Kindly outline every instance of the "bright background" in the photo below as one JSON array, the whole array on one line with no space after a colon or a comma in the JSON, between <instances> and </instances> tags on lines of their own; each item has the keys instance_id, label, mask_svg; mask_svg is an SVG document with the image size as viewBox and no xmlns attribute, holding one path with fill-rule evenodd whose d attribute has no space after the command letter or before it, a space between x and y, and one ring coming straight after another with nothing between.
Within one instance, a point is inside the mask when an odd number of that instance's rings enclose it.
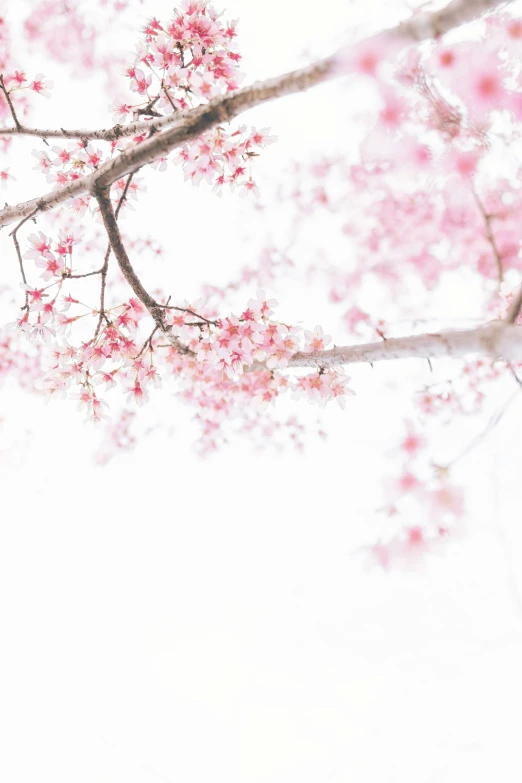
<instances>
[{"instance_id":1,"label":"bright background","mask_svg":"<svg viewBox=\"0 0 522 783\"><path fill-rule=\"evenodd\" d=\"M375 512L392 447L402 432L401 417L411 415L411 375L419 372L416 361L352 370L356 396L345 411L326 411L327 442L314 440L305 454L256 454L241 442L203 462L191 451L191 412L175 403L166 389L153 399L173 432L156 432L102 469L93 466L92 454L100 435L86 426L72 404L57 402L46 405L8 385L0 394L4 425L1 436L0 619L0 778L8 783L133 783L225 781L229 783L344 783L519 782L522 778L520 747L522 688L522 605L519 594L522 541L519 522L522 394L483 445L461 462L455 477L468 488L467 536L413 572L384 574L367 568L360 547L378 538L386 522ZM147 175L148 192L134 218L166 247L165 257L145 270L145 284L168 281L180 296L192 296L203 282L225 283L246 260L238 224L243 203L182 184L179 171ZM354 3L330 0L307 10L299 0L227 1L227 17L240 19L240 45L248 80L265 77L295 66L305 48L320 54L334 48L342 31L360 20L380 26L397 17L399 4L381 1ZM364 97L329 86L251 111L248 123L270 126L280 139L257 164L260 184L276 179L289 157L354 143L346 108ZM108 125L105 101L78 87L65 69L28 57L57 82L53 100L41 103L41 125ZM339 319L294 281L276 294L290 319L322 324L334 338ZM487 415L455 434L444 431L446 453L457 454L487 422ZM16 182L9 200L26 199L42 189L42 178L31 172ZM168 17L170 2L144 2L139 13ZM4 265L16 263L4 231L1 252Z\"/></svg>"}]
</instances>

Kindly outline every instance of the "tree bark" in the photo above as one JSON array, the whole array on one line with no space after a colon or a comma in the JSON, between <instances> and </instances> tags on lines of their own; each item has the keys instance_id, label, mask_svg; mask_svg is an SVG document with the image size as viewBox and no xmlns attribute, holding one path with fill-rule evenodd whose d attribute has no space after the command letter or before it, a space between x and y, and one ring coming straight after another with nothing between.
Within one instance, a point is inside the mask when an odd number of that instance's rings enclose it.
<instances>
[{"instance_id":1,"label":"tree bark","mask_svg":"<svg viewBox=\"0 0 522 783\"><path fill-rule=\"evenodd\" d=\"M305 90L339 74L339 70L336 66L341 52L306 67L249 86L227 95L216 98L202 106L152 122L134 123L129 126L118 126L118 136L114 136L115 128L100 132L96 131L94 138L103 138L99 133L107 133L106 139L120 138L123 134L120 128L125 127L134 134L139 128L153 133L147 140L121 153L104 164L95 172L29 201L13 206L6 205L0 212L0 227L19 221L31 213L49 210L72 198L106 189L117 180L168 153L216 126L231 120L244 111L273 99ZM502 0L454 0L449 5L435 13L419 13L407 21L374 37L389 36L406 41L419 41L439 36L500 4ZM89 131L69 131L69 137L78 134L80 138L89 138ZM43 136L51 136L50 132L42 132Z\"/></svg>"},{"instance_id":2,"label":"tree bark","mask_svg":"<svg viewBox=\"0 0 522 783\"><path fill-rule=\"evenodd\" d=\"M289 367L303 367L328 368L340 365L388 360L413 358L462 357L474 354L485 356L491 359L503 359L507 361L522 362L522 326L516 326L503 321L495 321L480 327L468 330L456 330L394 338L388 338L375 343L338 347L329 350L306 353L296 353L289 361Z\"/></svg>"}]
</instances>

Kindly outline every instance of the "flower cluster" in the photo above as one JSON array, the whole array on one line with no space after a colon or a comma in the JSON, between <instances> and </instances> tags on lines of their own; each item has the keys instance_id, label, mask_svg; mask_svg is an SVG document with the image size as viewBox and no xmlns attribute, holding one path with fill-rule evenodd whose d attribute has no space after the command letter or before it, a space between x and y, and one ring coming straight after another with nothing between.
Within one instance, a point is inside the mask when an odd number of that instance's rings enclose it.
<instances>
[{"instance_id":1,"label":"flower cluster","mask_svg":"<svg viewBox=\"0 0 522 783\"><path fill-rule=\"evenodd\" d=\"M16 94L23 90L29 90L37 94L47 98L51 98L51 90L55 83L42 73L37 73L33 79L28 79L24 71L15 70L13 73L7 73L4 77L4 83L10 95Z\"/></svg>"},{"instance_id":2,"label":"flower cluster","mask_svg":"<svg viewBox=\"0 0 522 783\"><path fill-rule=\"evenodd\" d=\"M277 302L260 291L256 299L250 299L242 312L219 318L200 302L164 305L164 326L146 338L144 333L150 326L150 316L140 302L134 298L105 304L103 282L101 302L95 305L86 304L69 291L70 283L75 282L74 249L80 242L75 234L62 231L55 242L42 232L30 235L25 258L34 262L43 280L42 286L22 284L27 300L16 326L33 344L47 344L47 368L40 386L46 394L56 397L76 397L78 408L96 423L107 418L107 393L117 386L124 392L127 402L140 406L148 401L151 390L160 387L164 375L175 376L182 399L197 405L206 440L215 441L216 418L242 418L252 401L260 410L265 409L287 390L320 406L335 398L343 406L346 395L354 393L348 387L349 379L339 370L320 370L295 379L282 374L293 355L302 350L310 352L323 350L330 340L318 325L313 331L303 331L300 326L283 323L273 318ZM157 292L158 302L167 298L162 292Z\"/></svg>"},{"instance_id":3,"label":"flower cluster","mask_svg":"<svg viewBox=\"0 0 522 783\"><path fill-rule=\"evenodd\" d=\"M241 57L235 50L236 22L224 23L220 21L220 15L204 0L186 0L170 22L164 25L153 17L144 28L145 38L138 48L135 63L127 68L131 91L148 96L150 91L155 91L155 108L167 114L199 104L227 91L237 89L241 78L238 68Z\"/></svg>"},{"instance_id":4,"label":"flower cluster","mask_svg":"<svg viewBox=\"0 0 522 783\"><path fill-rule=\"evenodd\" d=\"M126 122L142 117L162 117L206 103L215 97L238 88L242 77L238 69L241 57L235 50L236 22L224 23L217 12L204 0L186 0L169 23L163 24L154 17L145 26L145 36L138 48L135 62L126 69L131 91L141 100L117 103L113 109L117 122ZM268 130L242 127L231 131L221 125L182 147L175 157L175 162L181 163L186 179L197 185L204 180L219 191L223 185L238 187L241 194L259 193L251 172L252 161L266 145L274 141ZM166 159L159 159L155 165L161 169L166 168ZM140 143L144 137L136 136L130 143Z\"/></svg>"},{"instance_id":5,"label":"flower cluster","mask_svg":"<svg viewBox=\"0 0 522 783\"><path fill-rule=\"evenodd\" d=\"M204 301L173 302L167 292L155 290L147 308L121 289L104 262L88 273L77 262L86 247L75 227L75 218L97 207L89 194L75 199L54 240L41 231L30 235L23 259L15 236L25 301L15 329L0 337L0 377L12 369L29 384L40 374L39 388L49 396L72 398L95 424L108 419L109 401L117 388L130 409L110 424L103 453L133 445L134 406L143 406L166 379L171 381L180 399L194 408L202 453L218 448L234 431L274 442L286 438L301 448L303 428L294 416L280 423L273 414L283 394L321 407L334 399L343 407L352 391L343 370L329 365L331 338L318 326L309 331L275 317L276 302L262 292L226 317L209 303L215 294L223 312L228 297L292 268L288 250L304 264L310 279L326 278L331 304L343 304L342 322L353 339L386 341L406 321L415 329L431 319L429 310L448 277L468 283L464 275L475 272L490 314L503 318L522 275L520 228L522 196L516 160L522 115L519 56L522 23L501 13L488 22L483 40L437 41L418 51L383 36L346 49L336 65L373 85L376 99L366 136L353 160L326 156L308 166L297 164L274 198L274 208L291 218L290 244L283 250L272 245L262 254L258 269L246 269L225 289L208 288ZM60 187L99 169L114 155L153 137L184 112L202 113L205 105L241 85L235 21L228 23L204 0L186 0L170 21L148 20L133 62L126 69L130 95L116 104L117 122L139 124L128 137L116 128L118 141L79 142L47 147L32 154L48 181ZM401 524L371 551L381 564L416 561L419 555L435 550L456 531L464 509L461 491L450 483L449 472L426 459L426 438L409 422L400 445L400 470L385 483L387 515ZM273 140L266 128L217 126L180 147L172 156L190 183L207 183L219 194L225 185L243 194L259 192L251 171L254 158ZM478 359L461 365L459 378L430 382L415 398L424 420L441 413L449 420L481 409L486 387L516 369ZM59 9L55 0L42 0L25 28L30 38L45 40L48 50L59 60L62 40L64 55L85 67L97 61L89 45L92 28L71 5L57 24L45 18ZM0 20L1 87L0 118L11 125L32 93L48 97L52 83L41 74L29 77L5 56L4 21ZM139 193L142 184L133 176L114 183L111 197L119 207ZM135 251L161 252L155 238L126 244ZM10 356L25 334L30 342L16 363ZM27 283L23 261L35 262L28 278L39 272L38 285ZM337 231L338 240L326 255L323 246L324 235ZM108 9L122 10L125 0L102 0ZM168 158L159 156L151 165L165 171ZM0 185L13 176L1 163ZM307 363L318 368L310 372L292 368ZM100 284L93 299L92 284Z\"/></svg>"},{"instance_id":6,"label":"flower cluster","mask_svg":"<svg viewBox=\"0 0 522 783\"><path fill-rule=\"evenodd\" d=\"M350 378L346 376L341 368L336 368L306 375L297 379L293 397L297 399L303 396L310 401L318 404L323 407L331 400L336 399L341 408L344 408L346 404L346 395L352 395L356 393L348 386Z\"/></svg>"},{"instance_id":7,"label":"flower cluster","mask_svg":"<svg viewBox=\"0 0 522 783\"><path fill-rule=\"evenodd\" d=\"M118 0L76 0L72 3L61 0L33 0L30 5L30 11L23 24L23 33L33 53L39 49L43 52L46 60L54 60L64 66L69 66L76 77L81 77L99 70L104 76L107 90L114 95L119 94L118 83L121 78L121 71L123 63L123 52L118 49L118 41L125 38L120 34L125 28L132 29L134 24L133 16L122 12L132 4ZM104 37L104 31L113 29L116 24L120 35Z\"/></svg>"},{"instance_id":8,"label":"flower cluster","mask_svg":"<svg viewBox=\"0 0 522 783\"><path fill-rule=\"evenodd\" d=\"M401 464L397 476L384 478L383 485L386 504L382 509L390 521L391 529L386 539L364 548L372 562L385 569L416 567L427 555L441 553L449 540L462 534L462 520L464 513L464 497L462 489L451 484L449 469L434 465L429 458L427 439L413 422L405 421L405 435L400 440L395 456Z\"/></svg>"},{"instance_id":9,"label":"flower cluster","mask_svg":"<svg viewBox=\"0 0 522 783\"><path fill-rule=\"evenodd\" d=\"M252 193L259 196L259 190L252 177L251 168L252 161L266 145L275 141L275 137L270 136L267 128L259 130L252 128L248 130L245 125L230 133L221 127L203 134L193 142L183 146L176 161L182 164L186 180L190 180L195 186L204 180L209 184L214 184L214 190L219 192L223 185L238 186L241 194Z\"/></svg>"}]
</instances>

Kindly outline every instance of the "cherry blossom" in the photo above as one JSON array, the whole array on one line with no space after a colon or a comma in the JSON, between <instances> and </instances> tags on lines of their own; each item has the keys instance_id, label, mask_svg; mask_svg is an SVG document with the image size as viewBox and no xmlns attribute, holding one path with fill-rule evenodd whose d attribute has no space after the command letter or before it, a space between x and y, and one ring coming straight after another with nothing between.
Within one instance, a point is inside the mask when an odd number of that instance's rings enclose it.
<instances>
[{"instance_id":1,"label":"cherry blossom","mask_svg":"<svg viewBox=\"0 0 522 783\"><path fill-rule=\"evenodd\" d=\"M33 80L30 85L30 89L31 89L38 94L44 96L42 97L50 98L51 94L50 90L54 86L54 82L46 77L42 73L38 73Z\"/></svg>"},{"instance_id":2,"label":"cherry blossom","mask_svg":"<svg viewBox=\"0 0 522 783\"><path fill-rule=\"evenodd\" d=\"M520 324L522 172L520 149L522 102L520 84L521 20L504 9L476 28L446 38L422 13L416 35L405 36L406 27L345 44L335 56L285 76L279 93L268 94L275 80L237 92L245 81L238 48L240 27L204 0L186 0L167 20L153 16L145 20L133 55L110 50L86 3L66 4L45 0L36 4L22 27L45 71L32 73L3 18L0 23L0 183L8 190L12 184L11 154L17 135L32 135L31 165L44 176L45 194L18 208L11 236L20 287L11 291L16 315L0 334L0 381L9 374L47 399L73 399L88 422L107 426L98 461L137 444L138 409L145 408L167 387L189 409L199 433L196 448L207 456L241 435L256 445L304 449L308 435L299 414L337 404L349 414L357 405L358 369L347 372L341 363L381 361L399 340L437 336L448 347L469 316L491 335L495 323ZM380 506L389 528L366 553L383 568L412 567L462 533L467 501L452 468L461 457L438 457L438 429L479 416L487 407L488 395L505 383L520 383L518 358L490 351L478 356L455 353L456 371L436 366L441 353L411 353L423 366L411 395L409 414L390 447L393 469L383 479ZM245 223L255 222L255 251L235 277L219 286L210 281L191 294L163 288L153 261L172 252L153 235L135 235L140 204L155 168L166 180L174 163L187 183L206 186L217 195L244 196ZM265 148L277 140L270 129L230 118L259 103L342 75L339 101L358 83L373 97L360 120L363 131L358 149L318 154L310 161L287 162L271 192L256 179ZM38 115L38 96L53 98L50 61L67 62L78 77L103 70L107 83L103 94L117 124L98 131L39 130L30 124ZM281 304L263 289L276 290L285 277L314 287L314 303L326 291L329 336L314 315L292 316L282 288ZM447 312L451 284L473 288L481 312ZM108 20L126 21L130 3L104 2ZM273 213L287 228L283 239L270 228ZM345 341L353 355L339 360L339 348ZM295 406L296 414L281 413L286 404ZM321 422L312 426L324 438ZM325 248L324 236L336 238Z\"/></svg>"}]
</instances>

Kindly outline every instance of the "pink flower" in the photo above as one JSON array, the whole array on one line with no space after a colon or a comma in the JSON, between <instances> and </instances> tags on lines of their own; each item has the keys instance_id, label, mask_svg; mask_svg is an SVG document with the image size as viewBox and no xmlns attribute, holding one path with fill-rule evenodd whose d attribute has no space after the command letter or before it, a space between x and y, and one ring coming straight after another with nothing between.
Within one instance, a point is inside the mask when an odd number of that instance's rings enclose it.
<instances>
[{"instance_id":1,"label":"pink flower","mask_svg":"<svg viewBox=\"0 0 522 783\"><path fill-rule=\"evenodd\" d=\"M36 75L34 81L30 85L31 89L44 97L49 98L51 94L50 90L54 85L53 81L46 78L40 73Z\"/></svg>"},{"instance_id":2,"label":"pink flower","mask_svg":"<svg viewBox=\"0 0 522 783\"><path fill-rule=\"evenodd\" d=\"M151 383L154 388L160 388L162 384L162 380L159 374L157 369L154 365L150 365L140 376L144 383Z\"/></svg>"},{"instance_id":3,"label":"pink flower","mask_svg":"<svg viewBox=\"0 0 522 783\"><path fill-rule=\"evenodd\" d=\"M260 195L260 189L252 179L249 179L240 184L240 195L245 196L251 194L257 197L261 196Z\"/></svg>"},{"instance_id":4,"label":"pink flower","mask_svg":"<svg viewBox=\"0 0 522 783\"><path fill-rule=\"evenodd\" d=\"M449 49L445 47L436 49L435 60L438 66L437 75L439 79L459 96L467 107L469 112L480 121L484 121L491 110L504 108L508 101L508 95L504 86L505 76L502 64L495 50L482 42L464 42L454 45Z\"/></svg>"},{"instance_id":5,"label":"pink flower","mask_svg":"<svg viewBox=\"0 0 522 783\"><path fill-rule=\"evenodd\" d=\"M32 342L37 342L41 341L46 342L50 342L51 338L55 336L56 332L51 328L47 326L44 322L40 320L33 324L29 324L29 328L26 332L28 339Z\"/></svg>"},{"instance_id":6,"label":"pink flower","mask_svg":"<svg viewBox=\"0 0 522 783\"><path fill-rule=\"evenodd\" d=\"M94 383L97 385L104 383L106 387L106 391L117 386L116 382L114 379L114 372L109 373L107 372L100 371L94 375Z\"/></svg>"},{"instance_id":7,"label":"pink flower","mask_svg":"<svg viewBox=\"0 0 522 783\"><path fill-rule=\"evenodd\" d=\"M405 45L398 40L394 40L385 34L381 34L357 43L348 43L335 54L336 68L342 74L356 73L374 78L377 77L382 62L388 59L392 59Z\"/></svg>"},{"instance_id":8,"label":"pink flower","mask_svg":"<svg viewBox=\"0 0 522 783\"><path fill-rule=\"evenodd\" d=\"M304 334L306 342L305 347L305 351L322 351L331 341L331 336L325 335L321 326L316 326L313 332L305 331Z\"/></svg>"},{"instance_id":9,"label":"pink flower","mask_svg":"<svg viewBox=\"0 0 522 783\"><path fill-rule=\"evenodd\" d=\"M3 168L5 169L0 169L0 188L1 186L4 190L7 186L8 180L12 179L12 180L16 179L9 173L9 168Z\"/></svg>"},{"instance_id":10,"label":"pink flower","mask_svg":"<svg viewBox=\"0 0 522 783\"><path fill-rule=\"evenodd\" d=\"M37 158L37 162L34 167L35 169L39 169L42 171L48 171L51 169L52 163L47 153L39 151L32 151L32 155Z\"/></svg>"},{"instance_id":11,"label":"pink flower","mask_svg":"<svg viewBox=\"0 0 522 783\"><path fill-rule=\"evenodd\" d=\"M134 72L130 87L132 91L137 92L140 94L145 94L152 83L152 75L145 75L141 69L135 68Z\"/></svg>"},{"instance_id":12,"label":"pink flower","mask_svg":"<svg viewBox=\"0 0 522 783\"><path fill-rule=\"evenodd\" d=\"M93 148L92 145L88 145L88 146L78 153L78 159L83 161L93 168L96 169L101 161L102 159L102 152Z\"/></svg>"},{"instance_id":13,"label":"pink flower","mask_svg":"<svg viewBox=\"0 0 522 783\"><path fill-rule=\"evenodd\" d=\"M15 71L14 75L11 77L10 82L11 80L16 82L18 86L21 86L27 79L24 72Z\"/></svg>"},{"instance_id":14,"label":"pink flower","mask_svg":"<svg viewBox=\"0 0 522 783\"><path fill-rule=\"evenodd\" d=\"M409 458L416 456L418 452L426 447L426 438L422 435L416 432L413 423L409 421L405 421L407 433L400 445L400 447L406 454Z\"/></svg>"},{"instance_id":15,"label":"pink flower","mask_svg":"<svg viewBox=\"0 0 522 783\"><path fill-rule=\"evenodd\" d=\"M190 85L193 92L196 96L206 98L204 99L209 100L221 91L215 81L210 75L201 75L197 73L192 73L190 76Z\"/></svg>"},{"instance_id":16,"label":"pink flower","mask_svg":"<svg viewBox=\"0 0 522 783\"><path fill-rule=\"evenodd\" d=\"M443 521L448 518L461 518L464 513L464 494L461 488L445 484L429 493L429 505L430 515L433 520L437 522Z\"/></svg>"},{"instance_id":17,"label":"pink flower","mask_svg":"<svg viewBox=\"0 0 522 783\"><path fill-rule=\"evenodd\" d=\"M40 275L43 280L48 280L52 278L61 275L63 268L61 263L59 264L54 257L49 258L36 259L36 266L44 268L44 272Z\"/></svg>"},{"instance_id":18,"label":"pink flower","mask_svg":"<svg viewBox=\"0 0 522 783\"><path fill-rule=\"evenodd\" d=\"M71 393L70 398L78 400L77 407L78 411L88 410L92 407L93 392L89 388L84 387L81 392L77 393Z\"/></svg>"},{"instance_id":19,"label":"pink flower","mask_svg":"<svg viewBox=\"0 0 522 783\"><path fill-rule=\"evenodd\" d=\"M363 323L369 324L370 319L369 315L356 306L354 306L345 312L343 319L345 325L348 331L352 332L356 331L356 327Z\"/></svg>"},{"instance_id":20,"label":"pink flower","mask_svg":"<svg viewBox=\"0 0 522 783\"><path fill-rule=\"evenodd\" d=\"M478 150L465 151L454 148L443 158L442 165L452 173L456 173L465 179L473 179L482 156L481 152Z\"/></svg>"},{"instance_id":21,"label":"pink flower","mask_svg":"<svg viewBox=\"0 0 522 783\"><path fill-rule=\"evenodd\" d=\"M54 257L50 249L51 245L51 240L40 231L38 234L33 234L28 237L28 242L32 245L32 249L25 254L25 258L39 259L42 257L48 260L52 261Z\"/></svg>"},{"instance_id":22,"label":"pink flower","mask_svg":"<svg viewBox=\"0 0 522 783\"><path fill-rule=\"evenodd\" d=\"M384 105L379 114L379 119L381 127L390 130L395 130L402 122L405 116L407 116L408 106L405 100L397 92L390 89L381 87L380 93L383 100Z\"/></svg>"},{"instance_id":23,"label":"pink flower","mask_svg":"<svg viewBox=\"0 0 522 783\"><path fill-rule=\"evenodd\" d=\"M254 318L260 318L264 320L268 319L274 312L273 308L277 307L278 303L276 299L266 299L266 295L264 290L257 290L257 299L250 299L248 302L248 311L254 314Z\"/></svg>"},{"instance_id":24,"label":"pink flower","mask_svg":"<svg viewBox=\"0 0 522 783\"><path fill-rule=\"evenodd\" d=\"M52 146L52 152L57 155L57 157L54 162L54 166L62 166L71 162L72 156L72 152L64 148L57 146Z\"/></svg>"},{"instance_id":25,"label":"pink flower","mask_svg":"<svg viewBox=\"0 0 522 783\"><path fill-rule=\"evenodd\" d=\"M148 395L139 382L137 381L129 392L127 396L127 403L131 402L135 402L139 406L143 406L148 400Z\"/></svg>"},{"instance_id":26,"label":"pink flower","mask_svg":"<svg viewBox=\"0 0 522 783\"><path fill-rule=\"evenodd\" d=\"M250 138L253 144L263 147L269 144L275 143L277 140L277 136L270 135L270 129L267 127L257 130L252 126Z\"/></svg>"},{"instance_id":27,"label":"pink flower","mask_svg":"<svg viewBox=\"0 0 522 783\"><path fill-rule=\"evenodd\" d=\"M132 105L118 103L113 105L112 114L116 122L120 122L132 116Z\"/></svg>"}]
</instances>

